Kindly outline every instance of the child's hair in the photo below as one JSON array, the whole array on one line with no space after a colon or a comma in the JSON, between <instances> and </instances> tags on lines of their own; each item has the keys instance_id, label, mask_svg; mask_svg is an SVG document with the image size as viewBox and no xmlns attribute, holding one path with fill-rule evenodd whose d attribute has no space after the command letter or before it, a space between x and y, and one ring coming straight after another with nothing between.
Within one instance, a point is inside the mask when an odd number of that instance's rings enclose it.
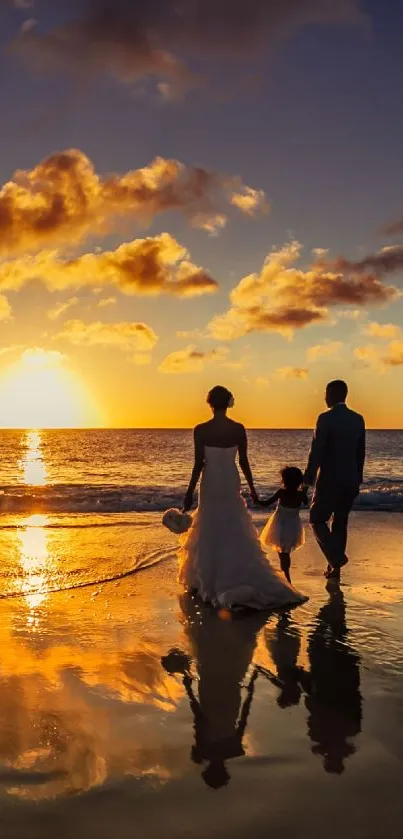
<instances>
[{"instance_id":1,"label":"child's hair","mask_svg":"<svg viewBox=\"0 0 403 839\"><path fill-rule=\"evenodd\" d=\"M303 473L299 468L291 466L287 466L282 469L280 473L284 487L289 490L296 491L300 488L303 483Z\"/></svg>"}]
</instances>

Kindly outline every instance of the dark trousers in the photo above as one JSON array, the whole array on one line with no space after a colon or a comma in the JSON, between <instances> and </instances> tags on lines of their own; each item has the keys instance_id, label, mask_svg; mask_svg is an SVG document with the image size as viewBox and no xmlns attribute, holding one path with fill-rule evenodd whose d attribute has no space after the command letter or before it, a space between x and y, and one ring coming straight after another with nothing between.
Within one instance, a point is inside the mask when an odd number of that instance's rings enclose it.
<instances>
[{"instance_id":1,"label":"dark trousers","mask_svg":"<svg viewBox=\"0 0 403 839\"><path fill-rule=\"evenodd\" d=\"M343 561L345 554L347 542L348 519L354 500L357 496L359 491L358 487L344 486L319 486L315 490L310 512L310 522L318 543L330 566L337 568Z\"/></svg>"}]
</instances>

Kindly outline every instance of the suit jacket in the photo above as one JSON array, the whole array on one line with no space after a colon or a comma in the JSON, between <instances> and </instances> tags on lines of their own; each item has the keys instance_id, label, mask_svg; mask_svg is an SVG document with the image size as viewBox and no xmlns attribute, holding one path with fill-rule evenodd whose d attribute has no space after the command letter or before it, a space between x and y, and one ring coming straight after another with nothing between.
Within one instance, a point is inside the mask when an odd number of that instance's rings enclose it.
<instances>
[{"instance_id":1,"label":"suit jacket","mask_svg":"<svg viewBox=\"0 0 403 839\"><path fill-rule=\"evenodd\" d=\"M313 438L307 467L304 479L307 484L323 487L339 486L346 487L359 487L363 480L363 470L365 458L365 423L363 417L347 407L344 403L340 403L319 416Z\"/></svg>"}]
</instances>

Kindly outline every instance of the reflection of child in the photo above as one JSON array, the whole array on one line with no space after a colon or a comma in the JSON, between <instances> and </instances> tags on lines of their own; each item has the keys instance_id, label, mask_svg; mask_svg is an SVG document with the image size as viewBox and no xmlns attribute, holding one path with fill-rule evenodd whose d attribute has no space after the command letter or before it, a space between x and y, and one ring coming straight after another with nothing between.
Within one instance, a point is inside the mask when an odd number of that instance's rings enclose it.
<instances>
[{"instance_id":1,"label":"reflection of child","mask_svg":"<svg viewBox=\"0 0 403 839\"><path fill-rule=\"evenodd\" d=\"M291 563L291 551L295 550L304 544L305 539L304 530L299 515L299 511L302 504L308 504L308 499L303 486L303 475L300 468L289 466L281 470L282 486L271 498L261 502L262 506L269 506L277 501L277 508L266 524L260 537L263 548L273 547L279 554L281 568L287 580L291 583L290 571Z\"/></svg>"}]
</instances>

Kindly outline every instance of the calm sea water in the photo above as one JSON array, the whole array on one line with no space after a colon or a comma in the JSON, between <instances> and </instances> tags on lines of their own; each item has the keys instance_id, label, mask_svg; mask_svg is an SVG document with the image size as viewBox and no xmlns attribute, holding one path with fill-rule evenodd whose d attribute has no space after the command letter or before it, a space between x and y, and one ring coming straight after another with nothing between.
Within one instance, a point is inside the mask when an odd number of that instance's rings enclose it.
<instances>
[{"instance_id":1,"label":"calm sea water","mask_svg":"<svg viewBox=\"0 0 403 839\"><path fill-rule=\"evenodd\" d=\"M159 511L181 504L192 466L192 435L190 431L176 430L65 430L61 431L0 431L0 513L0 526L5 523L3 515L45 513L70 514L80 513L110 514ZM369 431L368 436L368 451L364 487L358 503L359 508L394 511L403 511L403 431ZM264 493L278 487L278 470L286 463L304 467L311 439L311 431L285 430L256 430L249 433L249 447L250 459L258 488Z\"/></svg>"}]
</instances>

